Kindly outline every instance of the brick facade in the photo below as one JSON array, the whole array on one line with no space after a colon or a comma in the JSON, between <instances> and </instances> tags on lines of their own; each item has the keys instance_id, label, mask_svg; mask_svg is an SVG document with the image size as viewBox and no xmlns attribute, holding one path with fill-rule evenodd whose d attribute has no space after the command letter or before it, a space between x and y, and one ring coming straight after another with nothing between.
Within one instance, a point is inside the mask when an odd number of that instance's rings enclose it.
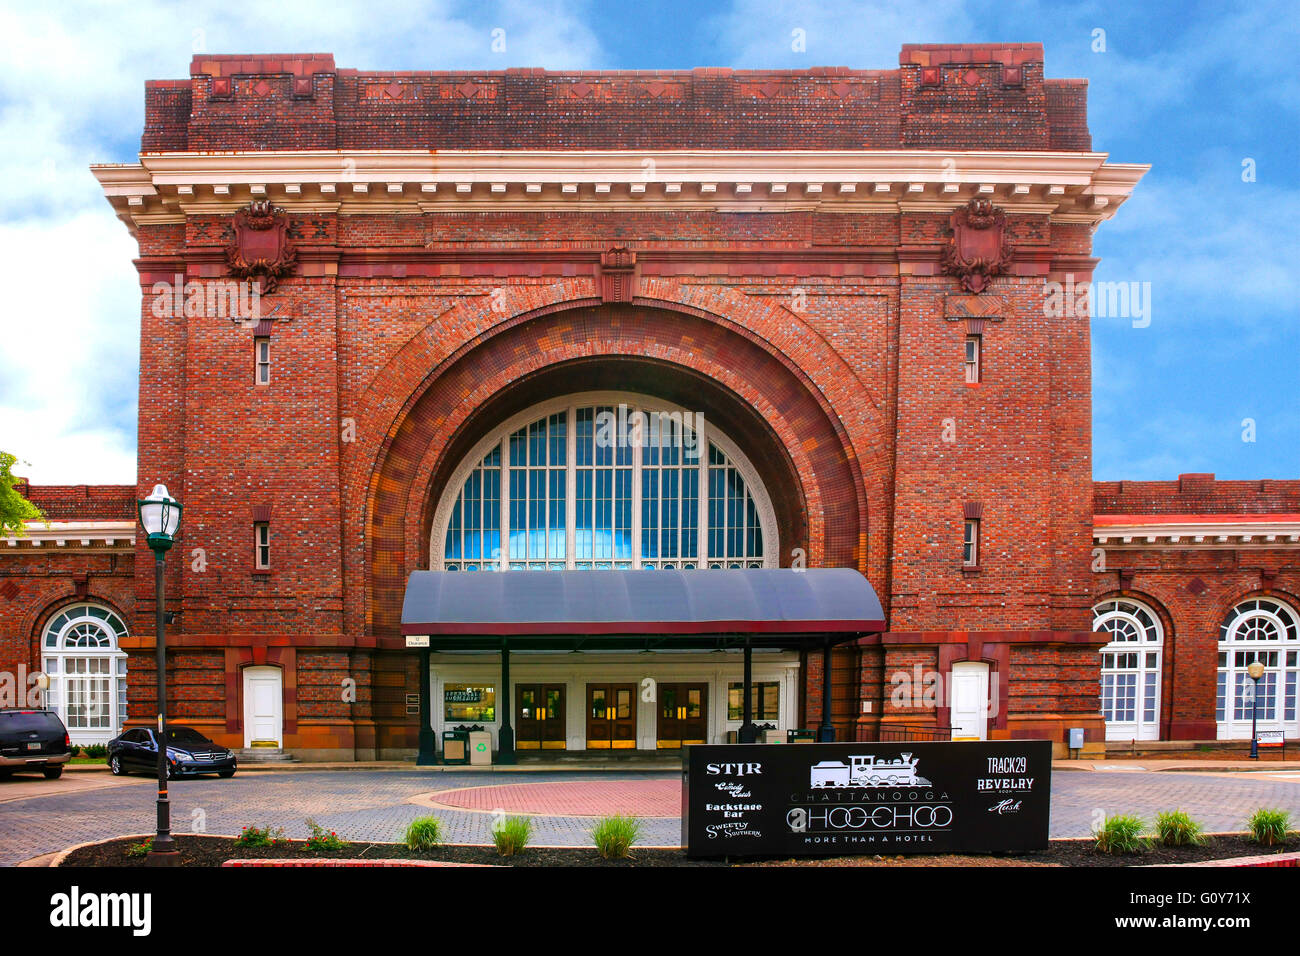
<instances>
[{"instance_id":1,"label":"brick facade","mask_svg":"<svg viewBox=\"0 0 1300 956\"><path fill-rule=\"evenodd\" d=\"M890 723L947 723L948 711L899 705L892 678L917 666L946 678L958 661L986 661L1000 705L988 733L1064 739L1065 727L1084 726L1094 746L1103 737L1091 605L1116 576L1092 573L1094 511L1161 510L1163 486L1092 484L1089 319L1043 314L1043 281L1092 275L1091 232L1106 215L1107 168L1027 185L961 171L949 190L942 162L979 163L963 151L1002 151L1013 163L1070 162L1090 149L1084 81L1046 79L1039 44L904 46L898 70L696 71L649 73L373 73L335 68L332 56L196 57L188 80L149 82L140 168L96 171L140 245L142 345L138 470L142 490L162 481L186 504L183 534L167 563L176 713L223 743L242 743L242 667L269 664L283 669L285 745L306 754L341 757L412 752L418 727L405 706L420 677L397 627L407 574L428 565L433 512L457 465L476 442L511 415L549 398L601 388L636 391L703 411L757 466L776 510L780 563L858 567L881 594L891 630L833 655L834 717L840 737L870 738ZM489 172L433 181L461 150L612 151L855 151L918 150L918 183L778 182L778 174L639 188L636 178L568 187L560 173L494 183ZM34 642L51 611L74 587L123 611L130 623L130 718L152 715L153 563L141 540L131 556L21 557L0 562L0 577L19 583L0 643L0 663L37 660ZM253 329L223 318L158 310L154 284L225 278L235 210L264 195L285 211L298 256ZM953 207L980 194L1000 203L1015 256L985 292L970 295L941 265ZM1178 600L1182 570L1174 560L1134 577L1190 635L1222 612ZM1196 564L1219 602L1264 586L1233 549ZM1271 481L1222 492L1225 511L1296 510L1296 488ZM82 508L64 489L33 489L37 502L90 518L102 496L131 518L134 489L91 489ZM413 150L429 175L384 180L365 150ZM1203 702L1167 692L1171 736L1203 731ZM808 655L800 720L810 727L821 714L821 660ZM252 334L269 336L274 356L270 384L254 384ZM962 566L963 520L980 514L982 555L977 567ZM963 379L967 335L981 335L984 377L974 386ZM253 567L253 521L271 524L272 566ZM601 255L628 248L636 263L616 285ZM1294 548L1269 554L1267 568L1293 566ZM1186 499L1192 510L1221 507L1208 492ZM238 151L238 157L197 157L202 150ZM1267 586L1298 588L1284 573ZM1201 694L1204 675L1182 678Z\"/></svg>"}]
</instances>

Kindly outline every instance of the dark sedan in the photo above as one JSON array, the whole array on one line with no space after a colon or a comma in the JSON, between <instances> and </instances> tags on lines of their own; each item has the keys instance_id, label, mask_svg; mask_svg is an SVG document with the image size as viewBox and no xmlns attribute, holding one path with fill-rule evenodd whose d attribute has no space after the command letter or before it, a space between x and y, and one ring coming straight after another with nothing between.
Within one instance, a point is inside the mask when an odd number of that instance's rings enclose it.
<instances>
[{"instance_id":1,"label":"dark sedan","mask_svg":"<svg viewBox=\"0 0 1300 956\"><path fill-rule=\"evenodd\" d=\"M167 729L167 775L169 779L183 776L214 773L223 778L232 777L237 769L236 757L231 751L218 745L191 728L180 726L174 726ZM157 774L157 731L150 728L138 728L126 731L108 743L108 764L114 775L123 775L135 771Z\"/></svg>"}]
</instances>

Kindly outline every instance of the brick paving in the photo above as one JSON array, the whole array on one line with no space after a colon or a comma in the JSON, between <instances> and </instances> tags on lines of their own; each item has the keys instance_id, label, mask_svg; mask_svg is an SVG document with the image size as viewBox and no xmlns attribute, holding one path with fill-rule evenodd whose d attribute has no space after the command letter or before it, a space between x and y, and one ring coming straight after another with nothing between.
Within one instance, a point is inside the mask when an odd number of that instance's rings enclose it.
<instances>
[{"instance_id":1,"label":"brick paving","mask_svg":"<svg viewBox=\"0 0 1300 956\"><path fill-rule=\"evenodd\" d=\"M263 773L240 775L230 780L205 779L178 781L171 788L175 831L234 834L247 825L283 827L288 837L307 837L306 818L311 817L348 840L397 841L411 819L432 813L442 818L449 842L488 843L493 814L468 810L434 810L409 801L436 791L486 786L483 774L378 770ZM1099 814L1136 813L1150 819L1159 810L1184 808L1212 831L1241 829L1248 813L1259 806L1279 806L1300 814L1300 781L1242 774L1062 771L1054 774L1051 831L1053 837L1085 836ZM78 843L152 830L153 824L152 780L139 776L122 785L90 791L58 792L0 803L0 864L7 865ZM553 814L577 800L560 785L573 783L587 792L608 791L607 813L625 809L620 792L651 793L677 789L677 775L658 773L591 774L562 772L538 782L536 774L494 773L489 790L519 792L514 783L547 786L552 796L537 807ZM588 844L592 817L548 815L535 818L534 843L579 846ZM676 845L681 841L678 819L646 815L644 844Z\"/></svg>"},{"instance_id":2,"label":"brick paving","mask_svg":"<svg viewBox=\"0 0 1300 956\"><path fill-rule=\"evenodd\" d=\"M681 807L681 786L679 778L631 780L607 777L578 783L550 781L475 787L433 793L430 799L441 805L487 812L519 813L546 816L598 816L611 813L613 807L620 813L642 817L679 818Z\"/></svg>"}]
</instances>

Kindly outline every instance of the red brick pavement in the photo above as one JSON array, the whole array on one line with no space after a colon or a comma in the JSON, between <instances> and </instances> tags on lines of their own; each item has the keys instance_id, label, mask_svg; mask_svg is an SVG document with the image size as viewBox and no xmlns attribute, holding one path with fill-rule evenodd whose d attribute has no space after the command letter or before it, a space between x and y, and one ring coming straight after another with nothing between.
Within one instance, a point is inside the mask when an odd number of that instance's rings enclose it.
<instances>
[{"instance_id":1,"label":"red brick pavement","mask_svg":"<svg viewBox=\"0 0 1300 956\"><path fill-rule=\"evenodd\" d=\"M681 782L677 779L658 780L590 780L510 784L439 791L428 795L432 801L445 806L485 812L501 811L531 815L558 816L604 816L616 813L641 817L677 817L681 808Z\"/></svg>"}]
</instances>

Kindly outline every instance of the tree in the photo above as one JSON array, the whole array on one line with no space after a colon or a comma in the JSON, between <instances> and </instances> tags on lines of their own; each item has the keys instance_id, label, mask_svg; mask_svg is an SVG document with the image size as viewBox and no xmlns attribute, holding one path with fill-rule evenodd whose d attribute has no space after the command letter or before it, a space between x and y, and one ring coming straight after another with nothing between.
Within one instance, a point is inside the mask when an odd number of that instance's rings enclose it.
<instances>
[{"instance_id":1,"label":"tree","mask_svg":"<svg viewBox=\"0 0 1300 956\"><path fill-rule=\"evenodd\" d=\"M43 512L24 497L14 487L16 479L11 470L17 460L15 456L0 450L0 532L15 536L21 536L25 534L24 522L30 520L41 520L45 517Z\"/></svg>"}]
</instances>

